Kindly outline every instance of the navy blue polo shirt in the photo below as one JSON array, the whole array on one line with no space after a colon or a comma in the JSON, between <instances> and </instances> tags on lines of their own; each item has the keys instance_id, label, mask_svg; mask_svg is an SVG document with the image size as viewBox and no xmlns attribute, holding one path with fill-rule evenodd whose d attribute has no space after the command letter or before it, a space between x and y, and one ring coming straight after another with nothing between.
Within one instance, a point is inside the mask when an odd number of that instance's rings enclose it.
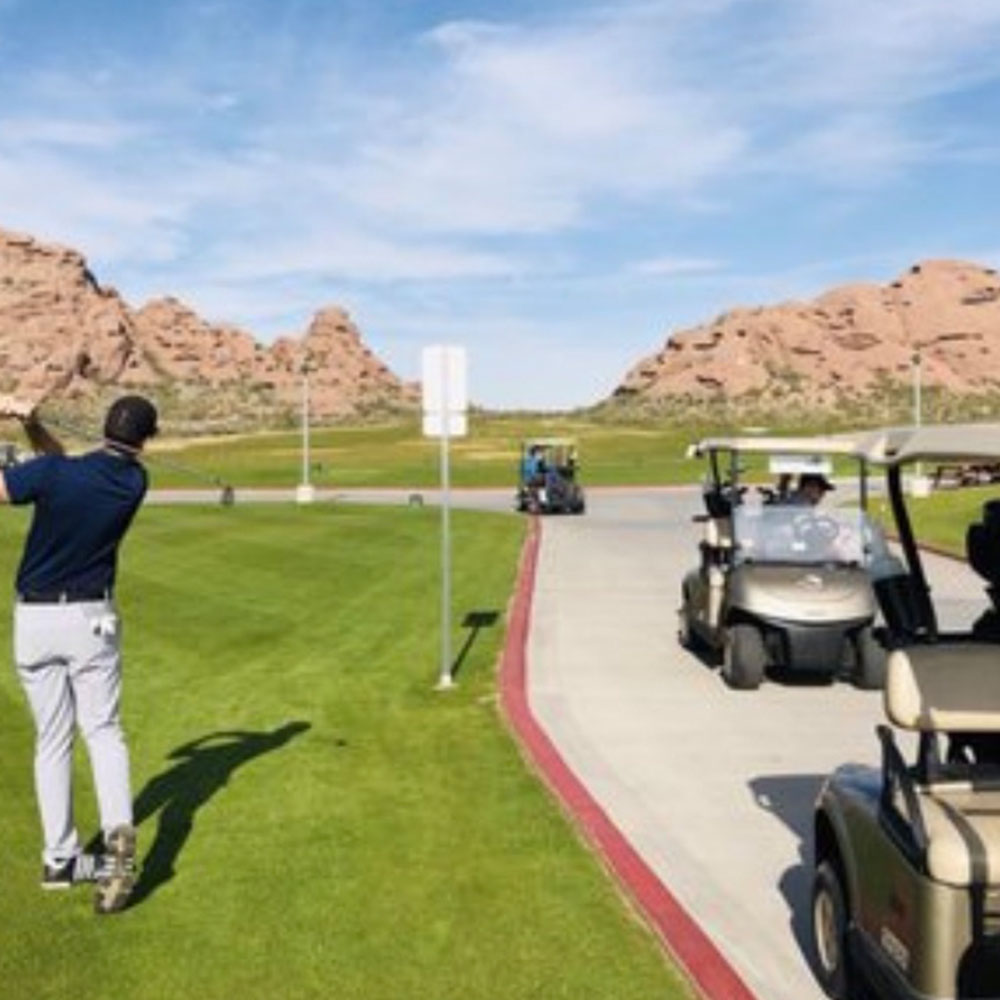
<instances>
[{"instance_id":1,"label":"navy blue polo shirt","mask_svg":"<svg viewBox=\"0 0 1000 1000\"><path fill-rule=\"evenodd\" d=\"M112 590L115 579L118 546L144 497L148 482L145 468L132 457L102 449L80 456L44 455L3 471L9 501L15 504L35 503L34 514L15 582L19 593L64 591L90 593Z\"/></svg>"}]
</instances>

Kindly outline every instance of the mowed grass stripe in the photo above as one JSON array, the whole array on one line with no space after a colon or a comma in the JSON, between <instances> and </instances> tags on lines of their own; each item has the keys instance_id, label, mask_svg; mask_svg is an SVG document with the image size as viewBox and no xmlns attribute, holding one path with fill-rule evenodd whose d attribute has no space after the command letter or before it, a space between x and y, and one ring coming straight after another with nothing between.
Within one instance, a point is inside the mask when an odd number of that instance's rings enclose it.
<instances>
[{"instance_id":1,"label":"mowed grass stripe","mask_svg":"<svg viewBox=\"0 0 1000 1000\"><path fill-rule=\"evenodd\" d=\"M652 424L645 426L619 425L569 417L507 417L472 414L468 436L450 441L452 483L458 487L508 487L514 495L522 440L534 437L571 437L578 441L581 477L584 485L654 484L700 481L704 463L685 458L686 446L702 435L698 428ZM379 426L312 428L310 480L318 487L330 489L361 487L435 487L439 481L439 441L423 436L417 419ZM282 434L264 433L207 441L177 442L152 445L150 465L154 486L202 487L217 477L240 487L294 487L301 479L300 435L293 431Z\"/></svg>"},{"instance_id":2,"label":"mowed grass stripe","mask_svg":"<svg viewBox=\"0 0 1000 1000\"><path fill-rule=\"evenodd\" d=\"M3 889L0 894L0 983L9 1000L193 997L198 1000L280 998L672 998L688 995L685 987L523 763L496 713L495 667L525 525L512 516L453 512L455 652L469 634L458 625L468 611L500 611L500 620L477 633L452 692L435 693L439 644L438 513L430 509L237 505L232 508L145 508L125 546L119 595L125 619L126 709L145 868L137 905L117 918L95 918L87 889L52 896L39 890L38 832L32 791L30 722L11 669L0 672L0 791L3 795ZM26 522L22 511L1 510L0 572L11 578ZM80 826L89 834L96 826L90 782L82 750L77 769Z\"/></svg>"}]
</instances>

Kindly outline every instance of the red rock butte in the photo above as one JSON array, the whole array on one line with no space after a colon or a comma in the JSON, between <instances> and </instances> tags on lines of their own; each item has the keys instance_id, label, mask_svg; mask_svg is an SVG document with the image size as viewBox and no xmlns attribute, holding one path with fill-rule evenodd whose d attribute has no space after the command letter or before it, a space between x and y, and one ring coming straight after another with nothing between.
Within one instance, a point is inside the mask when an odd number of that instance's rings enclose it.
<instances>
[{"instance_id":1,"label":"red rock butte","mask_svg":"<svg viewBox=\"0 0 1000 1000\"><path fill-rule=\"evenodd\" d=\"M121 390L146 391L159 402L169 429L202 431L288 424L298 420L304 364L310 369L311 412L321 421L413 412L420 402L418 385L402 381L367 347L347 312L336 305L318 310L304 334L284 336L266 346L236 326L208 323L176 298L164 297L132 309L113 287L100 284L79 252L0 228L0 389L60 407L88 409ZM961 261L927 260L887 285L857 284L836 288L809 302L731 309L710 322L671 334L660 350L635 364L612 395L612 401L656 407L680 400L701 407L717 403L763 407L799 402L816 409L831 409L911 383L914 355L920 355L922 384L965 398L1000 391L1000 280L993 269Z\"/></svg>"},{"instance_id":2,"label":"red rock butte","mask_svg":"<svg viewBox=\"0 0 1000 1000\"><path fill-rule=\"evenodd\" d=\"M988 393L1000 389L1000 280L993 269L962 261L930 260L916 264L889 285L854 284L836 288L809 302L791 302L768 307L731 309L711 322L672 334L660 351L636 363L615 391L613 397L653 402L684 397L692 402L749 401L771 398L807 398L817 407L832 408L847 399L875 393L892 383L910 385L915 355L920 357L922 383L959 395Z\"/></svg>"},{"instance_id":3,"label":"red rock butte","mask_svg":"<svg viewBox=\"0 0 1000 1000\"><path fill-rule=\"evenodd\" d=\"M235 326L211 324L175 298L157 299L133 310L112 287L100 285L79 252L0 228L0 352L3 388L35 401L83 402L132 388L163 400L176 425L222 426L290 419L300 407L303 365L309 366L311 411L318 419L348 419L368 414L412 410L418 403L417 386L400 380L364 343L360 333L345 310L333 305L317 312L304 335L283 337L266 346Z\"/></svg>"}]
</instances>

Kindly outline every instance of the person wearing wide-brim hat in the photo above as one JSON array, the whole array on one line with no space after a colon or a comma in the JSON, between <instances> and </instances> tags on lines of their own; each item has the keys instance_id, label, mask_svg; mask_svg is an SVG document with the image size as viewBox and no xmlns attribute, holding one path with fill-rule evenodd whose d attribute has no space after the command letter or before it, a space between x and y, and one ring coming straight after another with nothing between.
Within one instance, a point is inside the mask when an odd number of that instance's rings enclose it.
<instances>
[{"instance_id":1,"label":"person wearing wide-brim hat","mask_svg":"<svg viewBox=\"0 0 1000 1000\"><path fill-rule=\"evenodd\" d=\"M815 506L821 501L826 493L836 488L822 473L803 473L799 477L796 489L792 495L791 502L806 505Z\"/></svg>"},{"instance_id":2,"label":"person wearing wide-brim hat","mask_svg":"<svg viewBox=\"0 0 1000 1000\"><path fill-rule=\"evenodd\" d=\"M17 574L14 620L14 655L17 672L35 722L35 785L44 843L41 885L46 889L63 889L82 882L96 883L95 907L100 914L122 910L134 885L136 840L133 820L128 753L120 718L121 668L119 616L114 601L118 549L147 491L148 477L139 457L147 440L157 432L157 408L143 396L129 395L117 399L106 412L102 446L83 455L67 456L58 440L44 427L33 406L10 397L0 397L0 415L19 418L38 457L5 468L0 476L0 501L35 507ZM77 727L87 742L105 848L101 855L83 854L73 815L72 778L73 739Z\"/></svg>"}]
</instances>

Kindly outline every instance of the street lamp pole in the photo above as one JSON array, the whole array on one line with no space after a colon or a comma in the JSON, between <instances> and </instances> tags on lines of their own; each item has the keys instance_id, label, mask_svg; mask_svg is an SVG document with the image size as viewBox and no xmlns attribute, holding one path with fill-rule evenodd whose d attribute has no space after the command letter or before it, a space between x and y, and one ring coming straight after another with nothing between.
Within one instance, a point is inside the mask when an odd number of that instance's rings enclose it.
<instances>
[{"instance_id":1,"label":"street lamp pole","mask_svg":"<svg viewBox=\"0 0 1000 1000\"><path fill-rule=\"evenodd\" d=\"M304 361L301 369L302 379L302 474L301 481L296 491L296 499L299 504L311 503L315 498L315 491L310 481L310 429L309 425L310 416L309 375L311 369L308 357Z\"/></svg>"},{"instance_id":2,"label":"street lamp pole","mask_svg":"<svg viewBox=\"0 0 1000 1000\"><path fill-rule=\"evenodd\" d=\"M915 428L920 429L922 422L922 356L919 350L916 350L911 357L913 378L913 423ZM916 495L926 495L927 486L923 476L922 463L918 461L915 465L914 472L914 485L913 490Z\"/></svg>"}]
</instances>

